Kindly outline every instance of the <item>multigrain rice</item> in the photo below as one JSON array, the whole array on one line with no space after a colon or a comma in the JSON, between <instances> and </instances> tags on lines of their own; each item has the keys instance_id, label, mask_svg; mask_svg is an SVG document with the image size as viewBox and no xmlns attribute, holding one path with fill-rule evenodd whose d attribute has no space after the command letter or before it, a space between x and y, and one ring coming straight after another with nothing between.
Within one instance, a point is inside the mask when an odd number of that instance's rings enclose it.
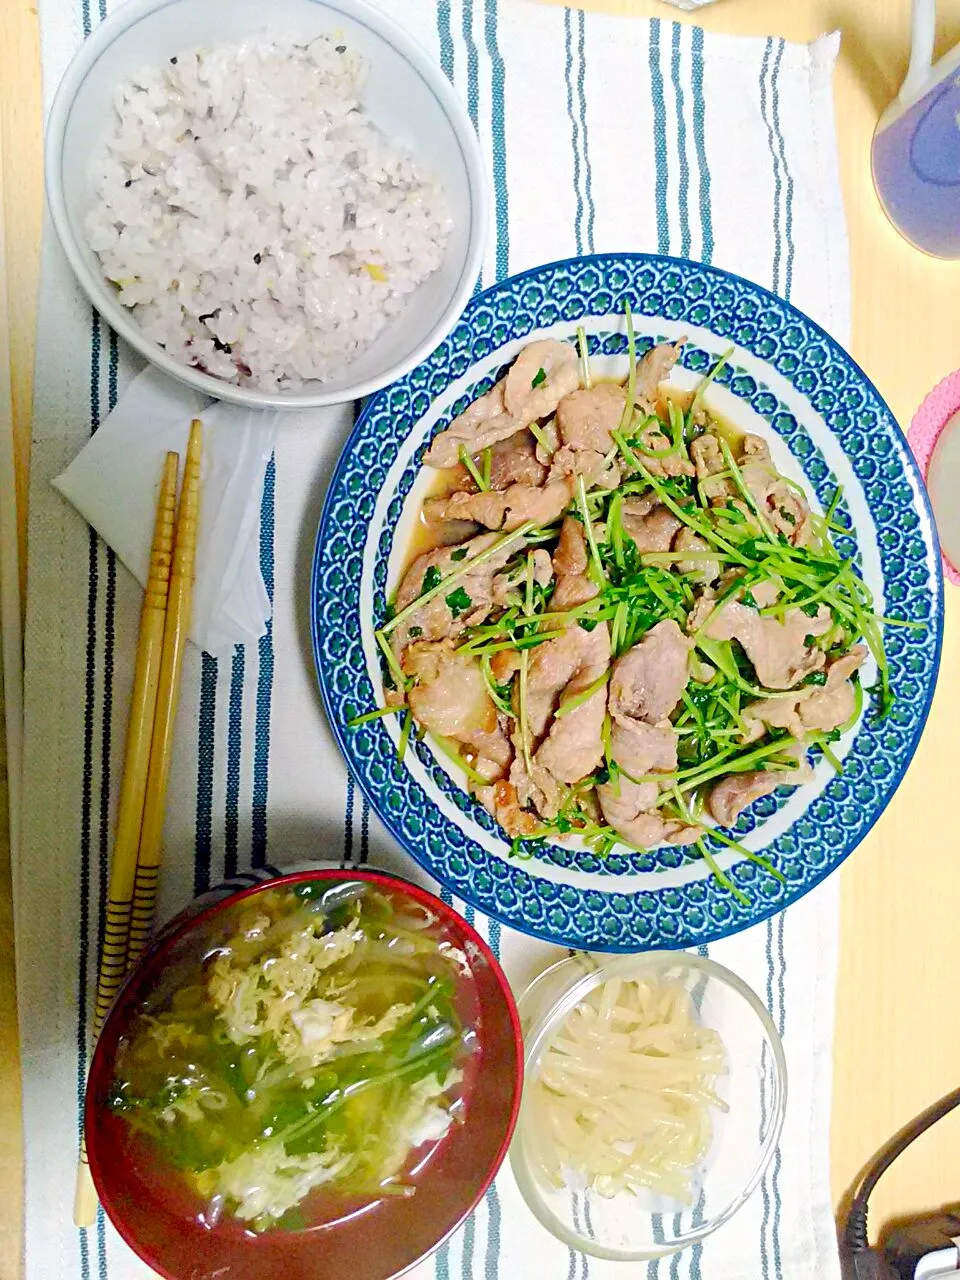
<instances>
[{"instance_id":1,"label":"multigrain rice","mask_svg":"<svg viewBox=\"0 0 960 1280\"><path fill-rule=\"evenodd\" d=\"M342 43L325 35L306 44L254 41L187 51L121 85L115 97L117 124L98 173L96 203L86 218L86 235L105 272L145 333L181 361L232 382L272 390L296 390L304 380L336 377L403 307L410 293L441 264L451 225L442 191L404 146L385 138L365 113L359 97L367 69L361 56Z\"/></svg>"}]
</instances>

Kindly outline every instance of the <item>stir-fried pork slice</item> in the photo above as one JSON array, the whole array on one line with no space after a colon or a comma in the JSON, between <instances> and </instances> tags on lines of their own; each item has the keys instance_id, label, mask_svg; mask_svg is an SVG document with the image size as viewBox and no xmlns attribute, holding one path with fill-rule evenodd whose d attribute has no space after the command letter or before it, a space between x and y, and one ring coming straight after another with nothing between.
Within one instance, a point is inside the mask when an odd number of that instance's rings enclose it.
<instances>
[{"instance_id":1,"label":"stir-fried pork slice","mask_svg":"<svg viewBox=\"0 0 960 1280\"><path fill-rule=\"evenodd\" d=\"M601 383L594 387L574 391L560 402L555 419L560 445L551 458L550 479L566 476L583 476L587 483L613 489L620 483L621 473L617 461L605 459L616 448L610 433L620 425L625 405L625 393L622 387L612 383Z\"/></svg>"},{"instance_id":2,"label":"stir-fried pork slice","mask_svg":"<svg viewBox=\"0 0 960 1280\"><path fill-rule=\"evenodd\" d=\"M655 346L646 352L637 364L636 378L635 401L650 413L655 413L660 383L665 382L680 356L685 339L681 339L675 344L666 343Z\"/></svg>"},{"instance_id":3,"label":"stir-fried pork slice","mask_svg":"<svg viewBox=\"0 0 960 1280\"><path fill-rule=\"evenodd\" d=\"M513 758L513 748L506 731L505 724L509 723L506 717L498 716L497 727L489 733L479 732L474 733L462 753L468 764L483 777L490 781L495 781L506 776Z\"/></svg>"},{"instance_id":4,"label":"stir-fried pork slice","mask_svg":"<svg viewBox=\"0 0 960 1280\"><path fill-rule=\"evenodd\" d=\"M489 488L498 491L505 490L514 484L523 484L536 487L542 485L546 477L547 467L536 457L537 441L531 432L526 428L492 445L489 450ZM461 465L456 469L454 489L474 493L478 491L476 483L466 468ZM474 459L477 469L482 472L485 460L482 449Z\"/></svg>"},{"instance_id":5,"label":"stir-fried pork slice","mask_svg":"<svg viewBox=\"0 0 960 1280\"><path fill-rule=\"evenodd\" d=\"M580 692L603 674L609 663L609 634L605 623L588 632L576 625L567 628L552 639L529 650L525 701L531 750L537 746L545 736L562 696L569 690ZM577 715L575 710L562 720Z\"/></svg>"},{"instance_id":6,"label":"stir-fried pork slice","mask_svg":"<svg viewBox=\"0 0 960 1280\"><path fill-rule=\"evenodd\" d=\"M603 757L603 727L606 711L606 687L602 686L583 702L562 715L555 715L545 740L536 752L535 763L561 782L572 785L593 772L600 764ZM610 665L610 642L607 624L603 623L588 634L578 627L570 629L586 639L586 643L578 641L581 651L581 664L563 690L558 709L562 711L565 701L581 694L602 677Z\"/></svg>"},{"instance_id":7,"label":"stir-fried pork slice","mask_svg":"<svg viewBox=\"0 0 960 1280\"><path fill-rule=\"evenodd\" d=\"M506 410L504 398L505 379L501 379L494 387L475 401L434 438L424 457L425 464L438 469L453 468L459 461L459 453L461 446L472 454L510 437L527 424L518 421Z\"/></svg>"},{"instance_id":8,"label":"stir-fried pork slice","mask_svg":"<svg viewBox=\"0 0 960 1280\"><path fill-rule=\"evenodd\" d=\"M452 640L437 642L414 642L404 652L402 664L404 672L416 681L407 694L408 703L415 720L431 732L466 746L465 758L478 773L492 781L506 775L513 753L485 684L478 659L456 652Z\"/></svg>"},{"instance_id":9,"label":"stir-fried pork slice","mask_svg":"<svg viewBox=\"0 0 960 1280\"><path fill-rule=\"evenodd\" d=\"M526 424L554 413L562 399L579 387L578 353L572 346L552 339L543 339L531 343L522 350L505 378L504 401L507 412Z\"/></svg>"},{"instance_id":10,"label":"stir-fried pork slice","mask_svg":"<svg viewBox=\"0 0 960 1280\"><path fill-rule=\"evenodd\" d=\"M548 479L552 481L569 477L574 478L582 476L587 487L599 487L611 490L616 489L621 482L622 474L618 462L612 459L608 461L604 454L590 449L576 450L564 445L558 448L550 458L551 465Z\"/></svg>"},{"instance_id":11,"label":"stir-fried pork slice","mask_svg":"<svg viewBox=\"0 0 960 1280\"><path fill-rule=\"evenodd\" d=\"M812 532L809 507L804 497L784 481L773 464L766 441L754 434L747 434L743 440L737 461L744 484L767 523L775 532L783 535L793 545L806 545ZM740 491L731 478L720 475L728 469L718 439L713 433L706 433L692 442L690 448L703 494L710 501L715 503L729 500L750 519L756 521L756 513L740 498Z\"/></svg>"},{"instance_id":12,"label":"stir-fried pork slice","mask_svg":"<svg viewBox=\"0 0 960 1280\"><path fill-rule=\"evenodd\" d=\"M707 624L704 633L707 637L719 641L738 639L754 667L760 684L768 689L783 690L790 689L806 676L824 667L825 655L821 649L807 646L805 637L822 635L833 626L829 610L821 605L815 617L809 617L799 608L788 610L782 621L773 616L761 616L756 609L732 599L722 605ZM703 601L691 614L688 625L692 632L698 630L713 607L712 601Z\"/></svg>"},{"instance_id":13,"label":"stir-fried pork slice","mask_svg":"<svg viewBox=\"0 0 960 1280\"><path fill-rule=\"evenodd\" d=\"M729 827L734 824L742 811L759 798L773 793L780 786L796 786L810 781L814 773L807 761L805 749L798 743L785 749L783 754L793 756L797 761L797 769L780 769L774 768L745 773L730 774L713 785L708 798L708 807L712 816L722 827Z\"/></svg>"},{"instance_id":14,"label":"stir-fried pork slice","mask_svg":"<svg viewBox=\"0 0 960 1280\"><path fill-rule=\"evenodd\" d=\"M438 642L415 641L407 647L402 662L403 671L416 682L408 691L408 702L415 719L433 733L463 742L470 742L475 734L491 734L497 729L497 712L487 690L478 659L456 652L451 639Z\"/></svg>"},{"instance_id":15,"label":"stir-fried pork slice","mask_svg":"<svg viewBox=\"0 0 960 1280\"><path fill-rule=\"evenodd\" d=\"M455 548L479 535L481 531L477 522L470 520L450 520L434 526L431 530L431 539L438 548L447 547Z\"/></svg>"},{"instance_id":16,"label":"stir-fried pork slice","mask_svg":"<svg viewBox=\"0 0 960 1280\"><path fill-rule=\"evenodd\" d=\"M799 704L812 690L804 689L795 697L788 696L757 700L743 708L742 719L746 729L743 739L745 743L755 742L762 738L769 728L787 730L794 738L801 739L805 736L805 730L799 714Z\"/></svg>"},{"instance_id":17,"label":"stir-fried pork slice","mask_svg":"<svg viewBox=\"0 0 960 1280\"><path fill-rule=\"evenodd\" d=\"M776 480L768 489L760 506L768 522L776 533L781 534L794 546L802 546L808 543L812 534L812 525L810 509L804 497L782 480Z\"/></svg>"},{"instance_id":18,"label":"stir-fried pork slice","mask_svg":"<svg viewBox=\"0 0 960 1280\"><path fill-rule=\"evenodd\" d=\"M738 464L745 484L765 519L775 532L783 535L792 545L801 546L809 541L812 531L810 508L805 498L782 478L772 461L767 443L763 438L753 434L747 434L743 440Z\"/></svg>"},{"instance_id":19,"label":"stir-fried pork slice","mask_svg":"<svg viewBox=\"0 0 960 1280\"><path fill-rule=\"evenodd\" d=\"M617 460L609 459L601 452L589 449L574 449L569 446L562 445L551 455L548 479L554 481L569 477L575 479L582 475L587 488L598 487L613 490L617 488L623 476Z\"/></svg>"},{"instance_id":20,"label":"stir-fried pork slice","mask_svg":"<svg viewBox=\"0 0 960 1280\"><path fill-rule=\"evenodd\" d=\"M673 543L673 549L677 551L686 551L696 553L697 558L680 560L676 562L677 573L693 575L692 581L704 585L711 585L720 575L720 561L701 557L712 550L710 544L687 526L682 526L677 533Z\"/></svg>"},{"instance_id":21,"label":"stir-fried pork slice","mask_svg":"<svg viewBox=\"0 0 960 1280\"><path fill-rule=\"evenodd\" d=\"M829 732L847 723L854 714L856 703L855 692L849 678L865 661L868 651L862 646L854 646L850 651L829 665L825 684L821 686L808 686L797 691L794 697L758 700L743 709L743 718L750 731L745 740L754 741L762 737L767 727L787 729L795 738L801 739L813 731Z\"/></svg>"},{"instance_id":22,"label":"stir-fried pork slice","mask_svg":"<svg viewBox=\"0 0 960 1280\"><path fill-rule=\"evenodd\" d=\"M658 790L656 783L638 785L621 776L619 780L619 789L614 785L606 784L596 789L605 820L627 844L640 849L648 849L665 843L683 845L694 843L703 833L701 828L673 819L663 817L655 807Z\"/></svg>"},{"instance_id":23,"label":"stir-fried pork slice","mask_svg":"<svg viewBox=\"0 0 960 1280\"><path fill-rule=\"evenodd\" d=\"M640 642L618 658L614 664L610 682L608 706L613 719L633 719L655 724L666 719L676 707L689 678L689 657L693 642L682 633L676 622L671 619L659 622L646 633Z\"/></svg>"},{"instance_id":24,"label":"stir-fried pork slice","mask_svg":"<svg viewBox=\"0 0 960 1280\"><path fill-rule=\"evenodd\" d=\"M539 418L552 414L563 397L579 385L577 354L571 346L550 340L542 340L531 344L522 351L506 376L470 406L433 439L423 461L435 468L450 468L458 464L461 446L473 455L511 437Z\"/></svg>"},{"instance_id":25,"label":"stir-fried pork slice","mask_svg":"<svg viewBox=\"0 0 960 1280\"><path fill-rule=\"evenodd\" d=\"M865 663L868 651L862 646L855 646L828 667L826 685L814 689L810 697L803 701L799 709L801 719L807 731L821 731L828 732L845 724L852 718L856 708L856 694L849 677Z\"/></svg>"},{"instance_id":26,"label":"stir-fried pork slice","mask_svg":"<svg viewBox=\"0 0 960 1280\"><path fill-rule=\"evenodd\" d=\"M540 426L536 443L535 455L538 462L544 466L549 467L555 454L560 447L560 438L555 419L551 418Z\"/></svg>"},{"instance_id":27,"label":"stir-fried pork slice","mask_svg":"<svg viewBox=\"0 0 960 1280\"><path fill-rule=\"evenodd\" d=\"M390 639L394 652L400 654L412 638L433 641L456 636L468 625L476 625L484 620L493 606L493 579L519 547L517 540L505 539L502 547L474 569L461 574L451 586L449 592L442 592L420 608L392 632ZM426 575L435 569L443 579L498 542L498 535L486 532L464 544L467 552L466 560L459 554L464 547L443 547L421 555L410 565L398 589L395 604L397 613L402 611L424 592ZM447 595L455 594L453 607L447 603Z\"/></svg>"},{"instance_id":28,"label":"stir-fried pork slice","mask_svg":"<svg viewBox=\"0 0 960 1280\"><path fill-rule=\"evenodd\" d=\"M743 709L743 718L750 730L745 741L753 741L762 737L766 727L783 728L800 740L813 731L829 732L847 723L853 715L856 707L856 695L849 678L866 661L867 651L863 646L855 646L828 666L825 685L808 686L798 691L794 697L758 700Z\"/></svg>"},{"instance_id":29,"label":"stir-fried pork slice","mask_svg":"<svg viewBox=\"0 0 960 1280\"><path fill-rule=\"evenodd\" d=\"M573 517L567 516L562 525L557 547L553 557L553 567L557 583L551 602L551 608L556 611L571 609L596 597L599 589L587 574L588 558L586 542L583 526Z\"/></svg>"},{"instance_id":30,"label":"stir-fried pork slice","mask_svg":"<svg viewBox=\"0 0 960 1280\"><path fill-rule=\"evenodd\" d=\"M735 495L737 491L733 481L727 477L717 478L727 469L718 439L713 433L707 432L693 440L688 448L695 467L696 476L705 499L713 503L722 501Z\"/></svg>"},{"instance_id":31,"label":"stir-fried pork slice","mask_svg":"<svg viewBox=\"0 0 960 1280\"><path fill-rule=\"evenodd\" d=\"M653 725L635 720L624 719L613 724L610 739L610 750L613 760L631 779L636 780L654 771L669 773L677 768L677 733L669 723Z\"/></svg>"},{"instance_id":32,"label":"stir-fried pork slice","mask_svg":"<svg viewBox=\"0 0 960 1280\"><path fill-rule=\"evenodd\" d=\"M578 520L568 516L562 524L557 546L553 555L553 569L558 578L585 575L588 565L588 555L583 526Z\"/></svg>"},{"instance_id":33,"label":"stir-fried pork slice","mask_svg":"<svg viewBox=\"0 0 960 1280\"><path fill-rule=\"evenodd\" d=\"M679 451L673 451L670 437L658 421L651 423L640 432L639 439L645 450L651 451L641 455L641 460L648 473L656 478L668 478L695 475L695 466Z\"/></svg>"},{"instance_id":34,"label":"stir-fried pork slice","mask_svg":"<svg viewBox=\"0 0 960 1280\"><path fill-rule=\"evenodd\" d=\"M537 525L547 525L558 519L571 501L572 491L569 481L561 480L549 483L542 488L521 484L513 484L504 491L456 492L445 498L427 498L423 505L423 513L428 523L440 523L450 520L472 520L491 529L509 531L532 519Z\"/></svg>"},{"instance_id":35,"label":"stir-fried pork slice","mask_svg":"<svg viewBox=\"0 0 960 1280\"><path fill-rule=\"evenodd\" d=\"M640 553L669 551L674 538L683 525L667 508L661 505L650 506L644 494L637 498L628 498L623 502L621 519L625 533L633 540Z\"/></svg>"},{"instance_id":36,"label":"stir-fried pork slice","mask_svg":"<svg viewBox=\"0 0 960 1280\"><path fill-rule=\"evenodd\" d=\"M514 783L505 778L497 781L491 786L475 789L474 794L510 838L532 836L539 824L535 814L521 807L521 801Z\"/></svg>"},{"instance_id":37,"label":"stir-fried pork slice","mask_svg":"<svg viewBox=\"0 0 960 1280\"><path fill-rule=\"evenodd\" d=\"M495 604L502 607L508 607L512 604L519 604L525 589L527 569L525 561L517 566L496 575L493 581L493 595ZM549 552L542 548L538 548L533 551L534 573L534 581L543 588L547 587L553 579L553 569ZM504 655L510 651L500 651L494 658Z\"/></svg>"},{"instance_id":38,"label":"stir-fried pork slice","mask_svg":"<svg viewBox=\"0 0 960 1280\"><path fill-rule=\"evenodd\" d=\"M651 773L673 771L677 765L677 735L669 724L652 725L633 720L624 719L614 723L610 744L611 756L622 771L613 782L597 787L597 796L606 822L631 845L646 848L665 843L692 843L702 834L701 829L672 819L663 818L655 807L660 789L656 781L636 781Z\"/></svg>"},{"instance_id":39,"label":"stir-fried pork slice","mask_svg":"<svg viewBox=\"0 0 960 1280\"><path fill-rule=\"evenodd\" d=\"M604 456L615 446L610 432L619 428L623 415L626 396L624 388L614 383L600 383L592 387L573 391L558 404L555 420L562 443L573 450L589 450Z\"/></svg>"},{"instance_id":40,"label":"stir-fried pork slice","mask_svg":"<svg viewBox=\"0 0 960 1280\"><path fill-rule=\"evenodd\" d=\"M509 775L509 781L515 790L519 805L533 809L539 815L549 820L557 815L566 797L565 788L549 771L538 763L535 757L531 760L530 772L527 771L525 761L517 744L518 734L514 733L516 753Z\"/></svg>"},{"instance_id":41,"label":"stir-fried pork slice","mask_svg":"<svg viewBox=\"0 0 960 1280\"><path fill-rule=\"evenodd\" d=\"M513 484L542 485L546 479L547 467L536 457L537 441L529 430L525 430L491 447L489 484L493 490L505 490Z\"/></svg>"}]
</instances>

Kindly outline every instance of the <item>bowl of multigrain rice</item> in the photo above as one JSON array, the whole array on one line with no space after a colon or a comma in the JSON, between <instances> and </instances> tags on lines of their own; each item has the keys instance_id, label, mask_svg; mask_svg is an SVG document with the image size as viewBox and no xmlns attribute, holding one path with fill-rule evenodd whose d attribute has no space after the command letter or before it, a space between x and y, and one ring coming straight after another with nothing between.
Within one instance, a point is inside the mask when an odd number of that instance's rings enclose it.
<instances>
[{"instance_id":1,"label":"bowl of multigrain rice","mask_svg":"<svg viewBox=\"0 0 960 1280\"><path fill-rule=\"evenodd\" d=\"M102 317L143 356L178 380L209 395L249 406L304 409L364 397L412 369L448 334L475 286L486 239L488 187L478 141L468 114L434 56L365 0L186 0L129 0L97 28L70 64L53 102L46 140L46 186L53 222L78 281Z\"/></svg>"}]
</instances>

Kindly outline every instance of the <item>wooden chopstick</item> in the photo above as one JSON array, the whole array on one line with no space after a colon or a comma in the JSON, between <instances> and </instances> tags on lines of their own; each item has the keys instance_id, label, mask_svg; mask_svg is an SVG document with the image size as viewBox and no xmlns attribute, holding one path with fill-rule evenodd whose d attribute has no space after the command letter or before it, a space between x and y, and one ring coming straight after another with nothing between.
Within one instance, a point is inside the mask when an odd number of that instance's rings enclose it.
<instances>
[{"instance_id":1,"label":"wooden chopstick","mask_svg":"<svg viewBox=\"0 0 960 1280\"><path fill-rule=\"evenodd\" d=\"M126 968L131 968L145 951L151 933L160 871L164 817L183 656L190 621L198 528L202 425L196 418L192 423L186 455L177 522L156 709L133 895Z\"/></svg>"},{"instance_id":2,"label":"wooden chopstick","mask_svg":"<svg viewBox=\"0 0 960 1280\"><path fill-rule=\"evenodd\" d=\"M149 647L153 674L142 682L144 691L152 691L153 702L149 714L137 719L137 781L143 780L137 808L133 780L124 835L122 867L118 867L116 846L111 871L110 898L114 897L114 874L117 870L117 903L126 902L126 930L119 924L110 933L110 958L107 964L107 943L101 963L101 978L106 964L113 990L102 999L99 980L95 1035L123 979L144 952L152 927L160 869L164 815L184 650L190 621L198 530L202 424L196 418L191 425L175 531L171 530L179 455L168 454L162 494L166 504L171 466L173 495L164 507L163 521L165 560L157 556L157 591L145 593L144 618L149 597L153 611L163 594L164 610L157 615L162 638L157 646L157 619L151 616ZM85 1142L82 1138L73 1220L77 1226L91 1226L96 1219L97 1198L86 1156ZM147 647L142 620L138 654ZM161 525L161 513L158 508L157 531ZM128 736L128 762L132 739ZM125 959L120 968L121 948ZM134 693L139 688L135 675Z\"/></svg>"},{"instance_id":3,"label":"wooden chopstick","mask_svg":"<svg viewBox=\"0 0 960 1280\"><path fill-rule=\"evenodd\" d=\"M99 1035L103 1021L127 973L128 940L157 695L174 543L174 525L179 456L171 451L166 456L158 500L147 582L143 600L114 847L111 863L103 945L100 958L93 1025L94 1041ZM74 1204L74 1220L77 1226L91 1226L96 1216L97 1199L86 1157L85 1143L82 1138Z\"/></svg>"}]
</instances>

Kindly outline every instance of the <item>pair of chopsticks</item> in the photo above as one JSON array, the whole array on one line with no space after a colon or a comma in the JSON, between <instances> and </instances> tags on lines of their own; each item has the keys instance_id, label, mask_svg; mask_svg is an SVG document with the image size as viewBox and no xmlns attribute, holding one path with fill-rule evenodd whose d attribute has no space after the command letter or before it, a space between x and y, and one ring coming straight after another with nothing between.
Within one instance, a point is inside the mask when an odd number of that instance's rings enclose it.
<instances>
[{"instance_id":1,"label":"pair of chopsticks","mask_svg":"<svg viewBox=\"0 0 960 1280\"><path fill-rule=\"evenodd\" d=\"M126 746L96 994L93 1030L94 1043L124 979L145 950L151 932L160 870L165 805L184 648L190 621L198 526L202 423L192 421L177 511L178 453L167 453L161 482L147 583L143 601ZM78 1227L91 1226L96 1218L97 1198L86 1155L85 1140L81 1137L73 1220Z\"/></svg>"}]
</instances>

